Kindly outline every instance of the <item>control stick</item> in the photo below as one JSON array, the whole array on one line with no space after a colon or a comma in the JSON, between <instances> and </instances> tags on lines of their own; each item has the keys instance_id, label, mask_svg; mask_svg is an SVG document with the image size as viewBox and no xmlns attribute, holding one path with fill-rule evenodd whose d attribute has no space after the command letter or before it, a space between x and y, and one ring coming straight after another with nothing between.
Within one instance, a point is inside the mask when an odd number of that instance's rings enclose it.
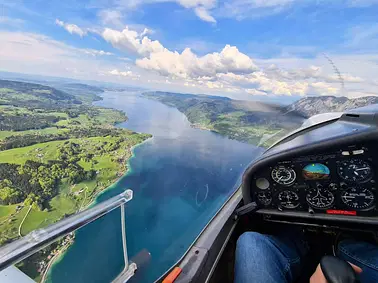
<instances>
[{"instance_id":1,"label":"control stick","mask_svg":"<svg viewBox=\"0 0 378 283\"><path fill-rule=\"evenodd\" d=\"M327 255L321 258L320 265L321 269L328 283L357 283L357 277L355 272L349 263L343 260L336 257Z\"/></svg>"}]
</instances>

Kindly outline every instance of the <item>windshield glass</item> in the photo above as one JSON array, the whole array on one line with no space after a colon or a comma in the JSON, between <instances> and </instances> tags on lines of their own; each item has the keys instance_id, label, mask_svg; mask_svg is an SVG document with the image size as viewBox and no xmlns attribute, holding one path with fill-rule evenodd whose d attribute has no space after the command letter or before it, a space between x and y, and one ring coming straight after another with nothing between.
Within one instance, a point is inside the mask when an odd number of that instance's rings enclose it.
<instances>
[{"instance_id":1,"label":"windshield glass","mask_svg":"<svg viewBox=\"0 0 378 283\"><path fill-rule=\"evenodd\" d=\"M307 121L308 117L330 112L336 118L340 112L377 103L377 38L378 30L376 1L300 1L290 0L266 1L220 0L56 1L4 1L0 2L0 245L5 245L37 229L45 227L119 194L128 189L133 190L134 197L126 206L126 223L128 255L130 260L144 262L134 280L138 282L151 282L157 279L181 258L205 226L230 196L240 187L243 170L271 145L290 132L302 126L321 121L323 116ZM124 264L119 210L115 210L15 266L37 282L111 282L122 271Z\"/></svg>"}]
</instances>

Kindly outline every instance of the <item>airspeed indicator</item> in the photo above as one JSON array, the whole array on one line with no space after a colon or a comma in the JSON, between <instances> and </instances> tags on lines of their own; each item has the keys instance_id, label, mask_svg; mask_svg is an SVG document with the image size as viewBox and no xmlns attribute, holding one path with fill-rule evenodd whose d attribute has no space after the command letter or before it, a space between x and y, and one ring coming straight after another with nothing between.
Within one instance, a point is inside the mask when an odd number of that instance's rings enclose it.
<instances>
[{"instance_id":1,"label":"airspeed indicator","mask_svg":"<svg viewBox=\"0 0 378 283\"><path fill-rule=\"evenodd\" d=\"M296 174L294 170L292 168L283 166L277 166L272 170L271 175L272 179L277 183L281 185L289 186L289 185L293 184L296 179Z\"/></svg>"}]
</instances>

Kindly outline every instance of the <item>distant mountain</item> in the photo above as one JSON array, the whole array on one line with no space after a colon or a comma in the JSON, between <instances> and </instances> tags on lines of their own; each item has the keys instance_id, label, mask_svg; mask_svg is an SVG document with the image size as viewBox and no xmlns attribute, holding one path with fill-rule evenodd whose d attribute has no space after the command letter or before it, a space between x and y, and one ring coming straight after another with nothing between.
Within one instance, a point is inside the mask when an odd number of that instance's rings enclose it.
<instances>
[{"instance_id":1,"label":"distant mountain","mask_svg":"<svg viewBox=\"0 0 378 283\"><path fill-rule=\"evenodd\" d=\"M5 104L21 106L39 106L42 102L46 108L48 105L56 107L64 107L71 104L91 103L94 101L103 99L97 94L99 94L105 91L98 87L80 83L42 83L44 84L30 82L7 80L0 80L0 105Z\"/></svg>"},{"instance_id":2,"label":"distant mountain","mask_svg":"<svg viewBox=\"0 0 378 283\"><path fill-rule=\"evenodd\" d=\"M285 107L254 101L246 101L234 100L225 97L201 95L186 94L163 92L147 92L142 95L151 99L157 100L169 106L177 108L180 112L184 113L193 127L210 130L226 136L233 139L254 144L259 144L264 136L275 136L276 138L301 125L304 119L302 115L298 114L294 111L288 112Z\"/></svg>"},{"instance_id":3,"label":"distant mountain","mask_svg":"<svg viewBox=\"0 0 378 283\"><path fill-rule=\"evenodd\" d=\"M84 91L88 91L92 93L100 93L104 92L104 90L96 86L89 85L81 83L65 83L67 84L62 84L62 87L70 88L75 89L81 89Z\"/></svg>"},{"instance_id":4,"label":"distant mountain","mask_svg":"<svg viewBox=\"0 0 378 283\"><path fill-rule=\"evenodd\" d=\"M82 102L76 98L78 97L60 90L58 90L52 87L39 84L22 82L6 80L0 80L0 105L7 105L31 107L33 106L37 107L43 104L43 105L56 108L64 106L68 104L82 104Z\"/></svg>"},{"instance_id":5,"label":"distant mountain","mask_svg":"<svg viewBox=\"0 0 378 283\"><path fill-rule=\"evenodd\" d=\"M73 95L79 99L86 102L91 102L103 99L97 94L103 93L104 91L103 89L98 87L80 83L60 83L58 84L52 84L53 87L60 90Z\"/></svg>"},{"instance_id":6,"label":"distant mountain","mask_svg":"<svg viewBox=\"0 0 378 283\"><path fill-rule=\"evenodd\" d=\"M281 106L255 101L247 101L233 100L229 98L216 96L201 95L160 92L145 92L143 95L151 99L157 100L169 106L177 108L180 112L184 113L193 127L210 130L226 136L233 139L254 144L261 144L262 140L273 136L275 140L292 130L301 126L304 120L309 117L316 114L331 112L342 112L348 109L352 109L378 103L378 97L366 97L351 99L344 97L327 96L309 97L303 98L288 106ZM264 145L268 145L272 142L272 138L269 142L265 142Z\"/></svg>"},{"instance_id":7,"label":"distant mountain","mask_svg":"<svg viewBox=\"0 0 378 283\"><path fill-rule=\"evenodd\" d=\"M372 96L350 99L346 97L324 96L318 96L316 97L306 97L301 99L287 107L288 111L293 110L299 112L308 117L318 114L330 112L342 112L349 109L352 109L378 103L378 97Z\"/></svg>"}]
</instances>

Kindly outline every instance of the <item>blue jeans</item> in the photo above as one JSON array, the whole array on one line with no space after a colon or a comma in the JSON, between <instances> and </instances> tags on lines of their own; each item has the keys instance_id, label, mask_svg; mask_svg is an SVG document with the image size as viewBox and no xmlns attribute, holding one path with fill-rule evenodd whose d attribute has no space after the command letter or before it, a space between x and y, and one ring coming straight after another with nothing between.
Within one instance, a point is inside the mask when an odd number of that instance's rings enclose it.
<instances>
[{"instance_id":1,"label":"blue jeans","mask_svg":"<svg viewBox=\"0 0 378 283\"><path fill-rule=\"evenodd\" d=\"M307 246L300 235L293 233L277 236L265 235L254 232L246 232L240 236L237 242L235 264L235 283L284 283L295 282L299 275L301 270L301 263L306 255L308 250ZM351 240L344 240L339 243L337 250L337 256L358 266L363 270L359 277L360 282L378 282L378 247L368 243Z\"/></svg>"}]
</instances>

